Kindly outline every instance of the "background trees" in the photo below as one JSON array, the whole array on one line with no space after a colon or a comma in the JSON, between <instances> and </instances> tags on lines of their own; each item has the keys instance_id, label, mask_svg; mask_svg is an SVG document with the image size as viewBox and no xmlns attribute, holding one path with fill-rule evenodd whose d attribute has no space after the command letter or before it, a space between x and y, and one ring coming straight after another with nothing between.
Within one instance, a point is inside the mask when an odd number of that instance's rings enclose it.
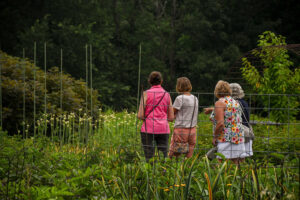
<instances>
[{"instance_id":1,"label":"background trees","mask_svg":"<svg viewBox=\"0 0 300 200\"><path fill-rule=\"evenodd\" d=\"M146 87L146 79L150 71L157 70L162 72L165 80L164 87L168 90L175 91L176 76L188 76L191 80L195 91L212 91L217 79L231 79L228 70L238 58L246 52L256 47L257 35L267 30L286 36L288 43L298 43L299 30L297 22L296 13L299 9L299 4L297 0L288 1L230 0L225 2L221 0L210 0L206 1L192 0L104 0L94 1L71 0L59 1L11 0L9 1L1 1L1 19L0 48L4 51L15 56L21 56L23 47L26 51L26 57L33 58L33 42L37 41L38 53L37 65L42 66L43 60L43 43L47 41L47 66L59 65L59 56L60 48L64 48L64 70L76 78L85 78L85 45L90 43L93 47L93 86L99 90L100 98L104 105L118 109L125 108L134 108L137 86L138 46L142 43L142 84Z\"/></svg>"}]
</instances>

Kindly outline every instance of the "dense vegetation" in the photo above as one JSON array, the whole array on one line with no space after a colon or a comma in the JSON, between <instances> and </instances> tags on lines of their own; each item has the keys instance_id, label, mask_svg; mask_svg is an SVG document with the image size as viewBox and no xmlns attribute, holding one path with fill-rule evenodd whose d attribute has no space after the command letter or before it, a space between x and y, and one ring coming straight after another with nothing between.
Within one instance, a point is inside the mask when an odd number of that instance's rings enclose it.
<instances>
[{"instance_id":1,"label":"dense vegetation","mask_svg":"<svg viewBox=\"0 0 300 200\"><path fill-rule=\"evenodd\" d=\"M62 122L57 117L48 116L51 133L51 137L45 137L45 128L44 123L39 123L37 137L29 137L24 140L17 136L9 137L1 131L0 162L0 195L1 199L52 199L237 199L237 197L245 199L299 199L299 159L298 155L300 147L298 140L287 140L299 136L299 125L294 124L279 126L268 126L261 124L254 126L256 137L254 144L255 155L239 167L228 161L219 163L215 160L210 162L204 157L204 153L211 147L211 134L212 124L204 114L199 115L197 148L194 155L191 159L185 160L182 157L178 160L163 159L158 153L152 161L146 163L141 149L139 131L141 123L136 123L136 114L125 112L119 113L109 112L103 113L99 110L95 123L91 123L91 118L85 116L78 118L71 114L66 116ZM253 116L254 120L263 121L267 120ZM64 130L60 133L60 121Z\"/></svg>"},{"instance_id":2,"label":"dense vegetation","mask_svg":"<svg viewBox=\"0 0 300 200\"><path fill-rule=\"evenodd\" d=\"M165 79L164 85L167 90L174 90L176 78L183 75L189 77L193 84L194 91L200 91L211 92L218 79L241 81L239 75L228 73L229 69L242 54L256 47L257 36L267 30L287 37L287 44L299 43L299 30L297 14L300 8L299 2L295 0L288 1L276 0L269 1L253 0L210 0L206 1L192 0L101 0L97 1L67 0L40 1L28 0L10 0L0 2L0 48L11 55L21 57L23 48L25 48L26 57L33 59L33 42L37 41L37 66L43 67L44 42L47 42L47 66L59 66L60 59L60 48L64 49L64 71L77 78L85 78L85 44L91 44L93 48L93 56L94 74L93 86L100 91L101 100L105 105L119 109L134 107L137 88L138 45L142 43L142 73L141 80L146 88L146 78L150 71L155 70L162 71Z\"/></svg>"},{"instance_id":3,"label":"dense vegetation","mask_svg":"<svg viewBox=\"0 0 300 200\"><path fill-rule=\"evenodd\" d=\"M285 38L280 35L276 35L271 32L267 31L260 35L259 34L258 49L254 49L251 53L264 65L262 72L246 58L242 58L243 63L242 74L245 79L252 87L255 92L262 95L259 99L263 101L263 105L265 109L272 108L269 114L273 120L283 122L289 122L289 120L294 118L299 113L300 99L300 70L299 66L295 66L290 57L287 49L283 47L286 45ZM265 94L276 94L271 99L268 95L263 96Z\"/></svg>"},{"instance_id":4,"label":"dense vegetation","mask_svg":"<svg viewBox=\"0 0 300 200\"><path fill-rule=\"evenodd\" d=\"M0 37L1 101L0 152L0 199L210 199L299 199L299 157L300 153L299 102L299 54L291 53L281 45L299 43L298 13L300 4L296 1L223 0L125 0L70 0L58 1L11 0L0 2ZM191 159L163 159L159 152L148 164L144 159L139 133L141 122L136 120L136 113L131 112L136 108L139 56L139 45L142 51L141 83L146 90L148 73L154 70L162 71L164 78L163 86L169 91L174 91L176 78L184 75L191 79L193 90L206 93L197 93L200 109L214 103L212 91L218 79L241 83L248 95L251 91L259 94L245 97L251 105L251 120L255 121L254 156L237 166L228 161L207 160L205 153L211 148L212 124L204 113L199 114L196 151ZM247 52L241 63L235 62ZM274 125L270 120L285 122ZM279 93L283 95L263 96L267 94ZM123 112L113 112L110 108L116 109ZM173 100L177 93L171 93Z\"/></svg>"},{"instance_id":5,"label":"dense vegetation","mask_svg":"<svg viewBox=\"0 0 300 200\"><path fill-rule=\"evenodd\" d=\"M76 80L68 74L63 73L58 67L52 67L46 71L46 78L45 76L45 72L35 66L34 64L27 60L10 56L0 51L1 62L1 72L2 78L1 82L2 92L1 96L3 105L2 112L2 122L4 130L8 130L9 134L15 134L19 131L23 130L24 122L29 130L29 135L34 132L33 129L33 125L37 119L41 118L43 114L61 115L72 112L79 116L81 110L89 114L97 111L100 106L98 99L98 91L89 88L83 80Z\"/></svg>"}]
</instances>

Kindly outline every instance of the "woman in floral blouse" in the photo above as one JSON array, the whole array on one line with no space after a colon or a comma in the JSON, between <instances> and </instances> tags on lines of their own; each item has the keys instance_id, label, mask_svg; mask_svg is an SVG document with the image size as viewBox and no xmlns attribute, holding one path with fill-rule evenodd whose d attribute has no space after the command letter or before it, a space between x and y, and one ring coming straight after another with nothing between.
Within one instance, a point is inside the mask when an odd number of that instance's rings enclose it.
<instances>
[{"instance_id":1,"label":"woman in floral blouse","mask_svg":"<svg viewBox=\"0 0 300 200\"><path fill-rule=\"evenodd\" d=\"M245 153L244 137L242 127L242 113L240 105L231 97L231 91L229 83L225 81L220 80L217 84L215 88L214 94L219 99L215 103L214 109L211 114L210 118L214 125L213 144L218 147L218 152L224 155L228 159L230 159L236 163L236 164L242 161L247 156Z\"/></svg>"}]
</instances>

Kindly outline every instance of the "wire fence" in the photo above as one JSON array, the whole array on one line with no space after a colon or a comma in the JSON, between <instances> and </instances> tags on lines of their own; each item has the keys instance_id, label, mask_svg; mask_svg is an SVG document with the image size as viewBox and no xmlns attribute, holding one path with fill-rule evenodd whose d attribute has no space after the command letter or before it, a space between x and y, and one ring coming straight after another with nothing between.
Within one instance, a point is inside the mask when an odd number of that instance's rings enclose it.
<instances>
[{"instance_id":1,"label":"wire fence","mask_svg":"<svg viewBox=\"0 0 300 200\"><path fill-rule=\"evenodd\" d=\"M264 162L271 162L275 160L271 157L277 154L299 158L300 152L300 122L294 118L296 117L289 114L293 111L299 112L300 108L289 108L292 106L286 105L283 107L270 107L272 98L284 97L291 98L296 98L299 103L300 95L290 94L246 94L244 98L247 101L249 105L250 123L254 129L255 137L253 144L253 156L245 156L254 159L262 160L261 158L265 157ZM205 115L202 110L205 108L212 107L217 99L214 97L214 93L206 93L196 92L192 94L197 97L199 102L211 102L205 104L199 104L198 108L199 114L197 122L197 140L195 144L194 151L195 154L199 153L203 155L212 148L213 130L212 121L209 119L209 115ZM282 122L276 122L272 115L276 114L286 114L286 120ZM288 165L288 160L285 167L291 167L295 168L299 167L299 162L295 165ZM174 100L178 94L173 92L169 92L174 102ZM264 102L260 101L262 97L267 97L268 101ZM165 119L155 119L153 116L152 121L167 120ZM172 122L171 127L171 133L173 133L174 124ZM191 118L182 119L190 122ZM233 152L237 150L229 149L228 151ZM152 148L154 148L155 144L151 142ZM279 111L282 113L272 113L275 111ZM158 105L147 105L153 107ZM154 135L152 133L153 140L155 140ZM246 149L248 155L250 150ZM181 133L185 135L189 133ZM211 101L206 100L211 99Z\"/></svg>"},{"instance_id":2,"label":"wire fence","mask_svg":"<svg viewBox=\"0 0 300 200\"><path fill-rule=\"evenodd\" d=\"M99 149L114 149L123 161L128 162L138 159L142 162L146 162L143 147L147 146L155 150L152 152L154 159L164 160L169 152L170 141L174 131L174 122L168 123L171 134L166 136L167 143L159 144L153 141L149 144L143 145L141 131L142 121L137 119L137 113L105 113L101 109L94 113L88 112L88 108L79 114L69 113L57 116L48 111L46 107L43 115L38 115L35 108L33 115L34 122L30 126L25 122L29 114L26 108L26 93L23 89L22 103L23 125L19 133L23 141L32 141L32 146L36 145L36 152L48 150L69 153L81 154L83 166L87 167L92 163L100 162L96 155ZM300 122L296 118L300 109L290 104L291 100L300 103L300 95L294 94L253 94L245 94L245 99L249 105L250 123L254 129L255 137L252 145L253 149L253 155L246 158L245 162L241 163L241 167L248 167L250 162L260 163L260 167L270 168L269 163L273 163L271 167L290 168L299 169L300 143ZM0 160L4 167L1 168L1 175L2 185L6 187L2 190L1 196L5 198L20 196L21 191L21 181L27 176L26 166L30 163L33 167L36 160L31 148L20 142L23 146L15 147L5 143L1 137L0 150ZM209 116L203 113L203 109L214 105L217 100L213 92L192 92L198 101L197 114L196 140L193 154L202 157L212 148L213 126ZM91 45L86 45L86 102L87 100L88 80L90 80L92 89L92 49ZM0 53L0 125L3 126L3 106L2 81L2 57ZM45 60L44 64L45 84L47 77L46 47L45 43ZM60 67L60 74L63 70L63 51L61 48ZM60 107L62 110L62 94L63 85L60 81ZM168 92L173 102L179 94L173 92ZM23 80L24 87L30 80L26 79L26 74L24 69ZM284 115L284 120L279 122L275 120L277 115ZM45 88L45 94L38 99L43 99L47 105L47 92ZM279 102L282 97L288 104L273 104ZM174 162L184 162L184 159L174 159ZM36 93L34 93L34 108L36 103ZM163 154L156 150L157 145ZM151 107L160 106L152 103ZM14 191L9 190L13 184ZM190 118L182 119L189 122ZM94 104L90 98L90 105ZM217 165L217 161L210 163ZM168 120L164 118L159 120ZM230 149L231 153L235 151ZM34 91L36 86L34 83Z\"/></svg>"},{"instance_id":3,"label":"wire fence","mask_svg":"<svg viewBox=\"0 0 300 200\"><path fill-rule=\"evenodd\" d=\"M254 155L277 153L286 155L290 155L294 154L299 157L300 148L299 143L300 133L299 135L300 125L299 120L295 120L295 113L299 113L300 108L294 105L289 101L300 102L300 95L294 94L258 94L252 93L246 95L244 99L248 102L249 106L250 122L254 127L255 137L253 144L253 149ZM77 137L77 143L83 142L87 143L88 134L94 131L99 133L109 128L102 125L106 123L100 110L96 118L91 118L93 102L91 96L88 100L88 90L89 82L92 91L92 72L93 64L92 45L85 45L86 77L86 102L90 100L91 111L89 114L87 102L85 108L85 112L80 115L72 116L68 116L69 122L72 121L73 125L73 129L66 126L66 115L56 116L55 121L51 112L47 113L47 46L44 42L44 72L45 86L44 95L38 99L44 98L44 117L37 119L37 115L35 107L37 96L35 92L36 85L35 78L33 75L34 87L34 103L33 114L26 110L26 91L25 89L27 82L31 81L26 78L26 72L24 66L22 83L24 84L23 95L23 104L21 109L23 113L23 124L21 132L24 138L38 135L49 135L53 141L57 135L61 144L75 140ZM204 153L211 148L211 142L213 129L212 123L207 116L203 115L203 109L214 105L216 98L213 92L194 92L193 95L197 97L199 104L197 108L199 115L197 122L197 141L195 145L195 153ZM136 150L141 143L139 134L141 123L135 118L136 125L134 126L135 130L128 128L128 131L136 133L134 144L126 145L133 146ZM2 76L0 76L0 124L3 125ZM60 51L60 79L62 79L63 63L63 48ZM60 81L60 109L63 109L63 86ZM26 124L26 119L31 113L33 116L33 128ZM285 119L280 122L276 121L276 115L283 115ZM178 94L174 92L169 92L173 102ZM4 61L1 53L0 62L0 75ZM34 64L36 64L36 42L34 45ZM140 45L139 70L140 77L141 59L141 47ZM23 49L23 61L24 63L25 55L25 50ZM171 133L173 130L174 124L171 124ZM279 103L283 99L286 104ZM139 77L138 86L139 87L140 78ZM137 96L139 98L139 89ZM32 130L33 134L28 132ZM139 102L137 97L137 104Z\"/></svg>"}]
</instances>

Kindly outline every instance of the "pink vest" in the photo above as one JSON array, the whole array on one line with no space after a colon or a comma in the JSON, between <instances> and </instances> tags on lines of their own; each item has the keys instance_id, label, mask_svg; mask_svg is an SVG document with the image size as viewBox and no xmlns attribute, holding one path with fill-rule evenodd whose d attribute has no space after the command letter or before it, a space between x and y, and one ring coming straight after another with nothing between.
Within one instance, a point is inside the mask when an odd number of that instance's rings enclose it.
<instances>
[{"instance_id":1,"label":"pink vest","mask_svg":"<svg viewBox=\"0 0 300 200\"><path fill-rule=\"evenodd\" d=\"M169 125L167 119L168 106L170 105L170 95L160 86L162 85L155 85L150 88L150 89L146 91L147 93L147 97L145 109L145 116L149 116L145 119L141 129L141 133L142 132L153 134L169 134L170 130ZM155 106L158 102L159 106ZM161 101L159 100L163 97Z\"/></svg>"}]
</instances>

